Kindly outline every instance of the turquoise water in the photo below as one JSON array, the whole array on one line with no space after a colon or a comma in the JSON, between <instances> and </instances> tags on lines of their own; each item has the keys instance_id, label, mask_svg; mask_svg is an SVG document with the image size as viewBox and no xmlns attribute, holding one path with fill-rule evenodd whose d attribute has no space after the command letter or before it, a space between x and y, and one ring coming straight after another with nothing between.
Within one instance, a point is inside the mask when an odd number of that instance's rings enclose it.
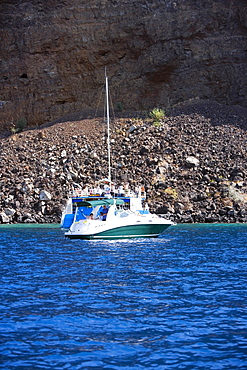
<instances>
[{"instance_id":1,"label":"turquoise water","mask_svg":"<svg viewBox=\"0 0 247 370\"><path fill-rule=\"evenodd\" d=\"M247 369L247 225L214 225L179 225L169 228L161 238L117 241L97 241L67 240L56 226L41 225L25 226L0 226L1 295L0 308L0 369L56 369L214 369Z\"/></svg>"}]
</instances>

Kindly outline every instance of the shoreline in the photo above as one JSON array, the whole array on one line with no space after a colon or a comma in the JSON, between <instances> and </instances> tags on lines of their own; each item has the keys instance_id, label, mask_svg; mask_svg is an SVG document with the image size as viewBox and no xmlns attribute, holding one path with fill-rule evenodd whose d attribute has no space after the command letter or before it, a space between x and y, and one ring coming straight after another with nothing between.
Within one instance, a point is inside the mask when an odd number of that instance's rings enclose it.
<instances>
[{"instance_id":1,"label":"shoreline","mask_svg":"<svg viewBox=\"0 0 247 370\"><path fill-rule=\"evenodd\" d=\"M34 228L43 228L56 229L60 229L60 224L55 223L53 224L46 223L39 224L19 223L13 224L15 223L11 224L0 224L0 229L9 228L21 228L25 227ZM177 226L234 226L232 225L238 226L236 225L242 226L246 225L247 227L247 222L239 223L240 222L234 223L220 223L214 222L216 223L180 223L170 226L173 228Z\"/></svg>"}]
</instances>

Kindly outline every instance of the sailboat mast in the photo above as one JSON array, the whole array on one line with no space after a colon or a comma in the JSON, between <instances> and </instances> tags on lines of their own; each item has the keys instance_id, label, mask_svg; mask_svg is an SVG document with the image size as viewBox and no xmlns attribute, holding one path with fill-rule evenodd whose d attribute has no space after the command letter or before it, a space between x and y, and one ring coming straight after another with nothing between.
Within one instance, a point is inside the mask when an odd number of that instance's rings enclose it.
<instances>
[{"instance_id":1,"label":"sailboat mast","mask_svg":"<svg viewBox=\"0 0 247 370\"><path fill-rule=\"evenodd\" d=\"M109 106L109 99L108 82L108 78L106 74L105 75L106 93L106 107L107 125L107 135L108 153L108 177L111 182L111 168L110 145L110 123Z\"/></svg>"}]
</instances>

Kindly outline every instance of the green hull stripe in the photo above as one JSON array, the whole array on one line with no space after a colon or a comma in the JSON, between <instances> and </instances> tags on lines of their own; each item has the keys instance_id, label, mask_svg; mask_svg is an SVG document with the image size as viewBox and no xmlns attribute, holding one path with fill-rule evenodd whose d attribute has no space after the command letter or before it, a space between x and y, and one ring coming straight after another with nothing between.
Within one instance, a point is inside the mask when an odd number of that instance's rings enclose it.
<instances>
[{"instance_id":1,"label":"green hull stripe","mask_svg":"<svg viewBox=\"0 0 247 370\"><path fill-rule=\"evenodd\" d=\"M67 238L74 239L116 239L127 238L150 237L157 237L171 225L151 225L147 224L145 225L127 226L111 229L100 233L87 235L79 235L81 234L73 235L66 235Z\"/></svg>"}]
</instances>

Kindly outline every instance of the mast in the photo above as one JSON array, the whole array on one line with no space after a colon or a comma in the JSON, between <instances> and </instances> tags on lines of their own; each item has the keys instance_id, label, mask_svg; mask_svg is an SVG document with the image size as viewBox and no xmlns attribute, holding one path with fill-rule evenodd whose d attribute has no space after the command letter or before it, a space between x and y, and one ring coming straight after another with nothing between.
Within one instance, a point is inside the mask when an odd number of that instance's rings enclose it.
<instances>
[{"instance_id":1,"label":"mast","mask_svg":"<svg viewBox=\"0 0 247 370\"><path fill-rule=\"evenodd\" d=\"M107 125L107 137L108 155L108 177L111 183L111 169L110 144L110 123L109 106L109 99L108 82L108 78L105 70L105 76L106 94L106 107Z\"/></svg>"}]
</instances>

